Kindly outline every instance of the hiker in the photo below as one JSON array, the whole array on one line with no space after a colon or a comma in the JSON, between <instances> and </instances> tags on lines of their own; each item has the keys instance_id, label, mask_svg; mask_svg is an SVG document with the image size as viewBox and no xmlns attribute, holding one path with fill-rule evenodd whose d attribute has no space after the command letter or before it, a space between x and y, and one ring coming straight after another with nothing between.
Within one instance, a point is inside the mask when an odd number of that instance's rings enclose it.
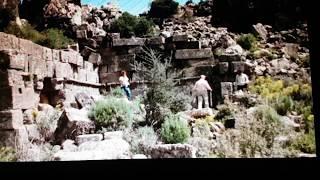
<instances>
[{"instance_id":1,"label":"hiker","mask_svg":"<svg viewBox=\"0 0 320 180\"><path fill-rule=\"evenodd\" d=\"M248 76L244 73L243 72L242 70L238 70L237 72L236 79L236 86L238 91L241 90L242 90L242 91L247 89L248 87L249 80Z\"/></svg>"},{"instance_id":2,"label":"hiker","mask_svg":"<svg viewBox=\"0 0 320 180\"><path fill-rule=\"evenodd\" d=\"M206 77L205 75L201 75L201 77L195 84L195 85L192 90L193 97L198 99L198 109L202 109L203 101L204 101L205 107L206 109L209 105L207 104L209 103L208 94L208 90L211 91L213 91L212 90L207 80L206 79L205 81Z\"/></svg>"},{"instance_id":3,"label":"hiker","mask_svg":"<svg viewBox=\"0 0 320 180\"><path fill-rule=\"evenodd\" d=\"M130 85L129 81L129 77L128 79L126 71L121 71L121 75L119 79L121 87L121 89L123 89L126 94L127 98L129 99L127 100L131 100L131 91L129 85Z\"/></svg>"}]
</instances>

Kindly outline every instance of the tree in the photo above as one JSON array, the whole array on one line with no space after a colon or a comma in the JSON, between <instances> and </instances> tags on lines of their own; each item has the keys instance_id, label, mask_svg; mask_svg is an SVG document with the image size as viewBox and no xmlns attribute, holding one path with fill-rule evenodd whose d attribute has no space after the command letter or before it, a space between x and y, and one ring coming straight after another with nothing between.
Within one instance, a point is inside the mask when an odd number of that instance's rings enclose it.
<instances>
[{"instance_id":1,"label":"tree","mask_svg":"<svg viewBox=\"0 0 320 180\"><path fill-rule=\"evenodd\" d=\"M147 34L151 32L152 31L153 23L144 17L140 17L134 16L130 14L127 12L125 12L124 14L111 24L111 31L114 32L120 32L121 37L128 38L129 38L134 35L138 36L142 36Z\"/></svg>"},{"instance_id":2,"label":"tree","mask_svg":"<svg viewBox=\"0 0 320 180\"><path fill-rule=\"evenodd\" d=\"M179 4L176 2L172 0L156 0L151 3L151 7L149 12L149 16L153 18L159 18L160 20L160 25L162 24L164 19L167 18L168 18L177 13L178 7Z\"/></svg>"}]
</instances>

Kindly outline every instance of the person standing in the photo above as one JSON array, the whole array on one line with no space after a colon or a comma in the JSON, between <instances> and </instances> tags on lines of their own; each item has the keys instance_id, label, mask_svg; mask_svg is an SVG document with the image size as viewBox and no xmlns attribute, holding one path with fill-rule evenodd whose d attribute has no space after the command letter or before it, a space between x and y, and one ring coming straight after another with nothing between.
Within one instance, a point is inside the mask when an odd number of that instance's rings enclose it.
<instances>
[{"instance_id":1,"label":"person standing","mask_svg":"<svg viewBox=\"0 0 320 180\"><path fill-rule=\"evenodd\" d=\"M236 78L236 82L237 90L242 90L242 91L247 89L248 87L249 80L248 76L244 73L243 72L242 70L238 70L237 73Z\"/></svg>"},{"instance_id":2,"label":"person standing","mask_svg":"<svg viewBox=\"0 0 320 180\"><path fill-rule=\"evenodd\" d=\"M119 79L121 87L121 89L125 92L128 99L129 100L131 100L131 91L129 85L130 87L129 78L128 79L127 75L126 71L121 71L121 75Z\"/></svg>"},{"instance_id":3,"label":"person standing","mask_svg":"<svg viewBox=\"0 0 320 180\"><path fill-rule=\"evenodd\" d=\"M203 102L204 100L205 107L206 109L209 105L208 92L209 91L207 90L212 91L212 90L207 80L205 75L201 75L201 77L195 84L195 85L192 90L193 97L198 99L198 109L202 109Z\"/></svg>"}]
</instances>

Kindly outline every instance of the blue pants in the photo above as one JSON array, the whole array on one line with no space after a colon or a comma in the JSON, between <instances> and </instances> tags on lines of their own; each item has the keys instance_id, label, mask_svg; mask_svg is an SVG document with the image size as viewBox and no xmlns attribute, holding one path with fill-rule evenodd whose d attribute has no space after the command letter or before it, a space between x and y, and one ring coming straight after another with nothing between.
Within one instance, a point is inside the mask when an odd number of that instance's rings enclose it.
<instances>
[{"instance_id":1,"label":"blue pants","mask_svg":"<svg viewBox=\"0 0 320 180\"><path fill-rule=\"evenodd\" d=\"M126 96L127 96L130 101L131 99L131 91L129 87L129 86L124 87L126 86L122 86L121 89L123 89L126 94Z\"/></svg>"}]
</instances>

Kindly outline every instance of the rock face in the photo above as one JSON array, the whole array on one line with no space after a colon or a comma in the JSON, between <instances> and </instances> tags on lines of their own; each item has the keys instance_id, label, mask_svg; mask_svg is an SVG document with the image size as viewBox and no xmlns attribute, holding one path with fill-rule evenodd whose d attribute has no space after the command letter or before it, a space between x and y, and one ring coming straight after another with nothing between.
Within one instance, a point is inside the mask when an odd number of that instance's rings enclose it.
<instances>
[{"instance_id":1,"label":"rock face","mask_svg":"<svg viewBox=\"0 0 320 180\"><path fill-rule=\"evenodd\" d=\"M156 145L150 148L147 153L153 158L157 158L155 159L162 158L196 158L196 150L193 146L186 144L166 144L162 145Z\"/></svg>"}]
</instances>

